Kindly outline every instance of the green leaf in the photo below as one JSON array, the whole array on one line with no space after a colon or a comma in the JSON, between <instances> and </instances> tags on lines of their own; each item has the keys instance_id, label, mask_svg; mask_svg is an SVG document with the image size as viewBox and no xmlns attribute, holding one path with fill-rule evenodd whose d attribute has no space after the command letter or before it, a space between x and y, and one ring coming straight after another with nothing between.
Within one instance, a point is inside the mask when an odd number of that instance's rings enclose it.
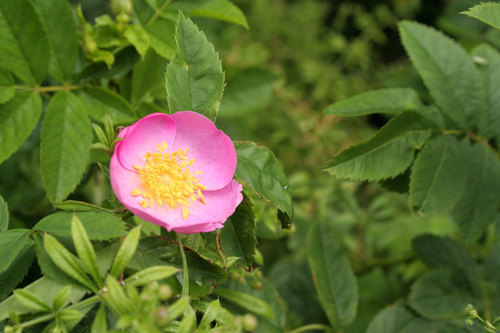
<instances>
[{"instance_id":1,"label":"green leaf","mask_svg":"<svg viewBox=\"0 0 500 333\"><path fill-rule=\"evenodd\" d=\"M186 19L180 12L176 27L175 38L177 47L176 54L167 66L166 75L166 84L168 104L170 113L185 110L192 110L204 115L213 121L215 121L219 107L224 85L224 76L222 69L221 62L212 44L208 42L205 36L190 19Z\"/></svg>"},{"instance_id":2,"label":"green leaf","mask_svg":"<svg viewBox=\"0 0 500 333\"><path fill-rule=\"evenodd\" d=\"M48 70L50 75L60 82L67 82L73 75L78 57L78 39L76 23L70 3L65 0L53 0L49 1L43 0L34 0L33 4L40 16L41 23L48 33L50 48L50 58Z\"/></svg>"},{"instance_id":3,"label":"green leaf","mask_svg":"<svg viewBox=\"0 0 500 333\"><path fill-rule=\"evenodd\" d=\"M51 307L47 304L35 294L29 291L21 289L14 290L14 296L16 300L24 306L30 309L35 312L47 312L51 311Z\"/></svg>"},{"instance_id":4,"label":"green leaf","mask_svg":"<svg viewBox=\"0 0 500 333\"><path fill-rule=\"evenodd\" d=\"M497 29L500 29L500 3L494 2L487 2L476 5L461 13L477 19L487 24L488 24Z\"/></svg>"},{"instance_id":5,"label":"green leaf","mask_svg":"<svg viewBox=\"0 0 500 333\"><path fill-rule=\"evenodd\" d=\"M431 322L417 316L408 309L403 304L397 304L394 306L388 307L377 314L371 322L367 330L367 333L413 333L430 332L433 326Z\"/></svg>"},{"instance_id":6,"label":"green leaf","mask_svg":"<svg viewBox=\"0 0 500 333\"><path fill-rule=\"evenodd\" d=\"M33 245L33 241L31 239L27 239L24 244L24 246L21 250L17 255L13 256L15 259L3 273L0 273L0 297L2 297L10 292L23 280L32 264L35 257L35 253Z\"/></svg>"},{"instance_id":7,"label":"green leaf","mask_svg":"<svg viewBox=\"0 0 500 333\"><path fill-rule=\"evenodd\" d=\"M62 308L69 302L69 298L72 290L72 286L65 286L65 287L58 291L52 303L52 307L54 311L58 311Z\"/></svg>"},{"instance_id":8,"label":"green leaf","mask_svg":"<svg viewBox=\"0 0 500 333\"><path fill-rule=\"evenodd\" d=\"M230 289L224 288L218 288L215 290L215 294L228 300L256 314L261 315L268 318L274 318L275 315L273 309L267 303L260 299L254 296L238 291Z\"/></svg>"},{"instance_id":9,"label":"green leaf","mask_svg":"<svg viewBox=\"0 0 500 333\"><path fill-rule=\"evenodd\" d=\"M221 307L220 302L218 299L215 300L209 303L206 309L199 325L199 329L207 329L211 327L210 324L214 321L218 319L220 317L224 317L224 314L220 313L224 311L225 310Z\"/></svg>"},{"instance_id":10,"label":"green leaf","mask_svg":"<svg viewBox=\"0 0 500 333\"><path fill-rule=\"evenodd\" d=\"M36 295L47 304L51 304L54 300L55 296L64 286L61 285L43 276L23 289L26 290ZM0 321L9 318L9 313L12 311L19 315L25 314L32 311L18 303L17 303L13 295L0 303ZM82 297L86 293L82 289L73 288L69 298L70 302L74 302Z\"/></svg>"},{"instance_id":11,"label":"green leaf","mask_svg":"<svg viewBox=\"0 0 500 333\"><path fill-rule=\"evenodd\" d=\"M129 277L125 281L126 284L133 286L142 286L154 281L159 281L167 278L179 271L177 268L169 266L152 266L147 268L143 269Z\"/></svg>"},{"instance_id":12,"label":"green leaf","mask_svg":"<svg viewBox=\"0 0 500 333\"><path fill-rule=\"evenodd\" d=\"M101 304L92 324L91 329L91 333L106 333L107 331L106 310L105 305Z\"/></svg>"},{"instance_id":13,"label":"green leaf","mask_svg":"<svg viewBox=\"0 0 500 333\"><path fill-rule=\"evenodd\" d=\"M467 178L465 182L465 187L460 198L453 209L452 214L459 227L459 232L461 236L465 241L470 242L476 241L483 233L490 223L494 221L497 215L500 204L500 161L489 148L482 144L476 144L471 146L467 153L467 159L462 162L468 165Z\"/></svg>"},{"instance_id":14,"label":"green leaf","mask_svg":"<svg viewBox=\"0 0 500 333\"><path fill-rule=\"evenodd\" d=\"M147 33L141 25L137 24L127 26L124 32L124 36L136 49L139 54L144 57L150 45L150 41L149 37Z\"/></svg>"},{"instance_id":15,"label":"green leaf","mask_svg":"<svg viewBox=\"0 0 500 333\"><path fill-rule=\"evenodd\" d=\"M477 277L470 277L465 271L446 268L442 268L433 270L423 276L415 283L409 296L409 302L410 306L423 316L432 319L442 319L459 318L463 317L466 305L469 304L481 304L481 290L478 284Z\"/></svg>"},{"instance_id":16,"label":"green leaf","mask_svg":"<svg viewBox=\"0 0 500 333\"><path fill-rule=\"evenodd\" d=\"M412 245L414 250L417 255L428 267L433 268L448 267L457 268L465 270L472 270L476 268L476 263L463 246L449 238L436 236L431 234L425 234L415 238Z\"/></svg>"},{"instance_id":17,"label":"green leaf","mask_svg":"<svg viewBox=\"0 0 500 333\"><path fill-rule=\"evenodd\" d=\"M176 44L174 36L175 28L175 23L167 20L158 19L150 25L145 28L150 40L150 44L153 49L161 56L167 59L171 59L175 52L176 48Z\"/></svg>"},{"instance_id":18,"label":"green leaf","mask_svg":"<svg viewBox=\"0 0 500 333\"><path fill-rule=\"evenodd\" d=\"M168 6L168 10L161 16L170 18L180 10L189 17L196 17L196 16L212 18L243 26L247 29L249 28L247 21L242 11L235 5L231 1L227 0L181 0L183 1L178 1Z\"/></svg>"},{"instance_id":19,"label":"green leaf","mask_svg":"<svg viewBox=\"0 0 500 333\"><path fill-rule=\"evenodd\" d=\"M196 314L193 309L189 305L184 312L184 317L181 321L179 326L177 330L178 333L188 333L193 332L193 328L196 327Z\"/></svg>"},{"instance_id":20,"label":"green leaf","mask_svg":"<svg viewBox=\"0 0 500 333\"><path fill-rule=\"evenodd\" d=\"M396 114L405 111L414 111L419 109L422 105L422 104L418 95L413 89L407 88L392 88L390 89L382 89L363 93L347 99L334 103L325 110L325 113L348 117L366 115L376 113Z\"/></svg>"},{"instance_id":21,"label":"green leaf","mask_svg":"<svg viewBox=\"0 0 500 333\"><path fill-rule=\"evenodd\" d=\"M430 129L437 126L426 118L416 112L410 111L406 111L393 118L372 137L368 140L345 150L334 157L325 170L338 177L360 180L380 180L391 177L395 177L403 172L410 166L414 159L415 149L419 149L430 136Z\"/></svg>"},{"instance_id":22,"label":"green leaf","mask_svg":"<svg viewBox=\"0 0 500 333\"><path fill-rule=\"evenodd\" d=\"M76 187L79 183L87 166L89 159L89 147L92 142L92 128L86 113L85 107L77 97L66 91L59 91L52 99L46 110L41 135L41 167L42 179L51 202L59 202L66 198Z\"/></svg>"},{"instance_id":23,"label":"green leaf","mask_svg":"<svg viewBox=\"0 0 500 333\"><path fill-rule=\"evenodd\" d=\"M75 214L83 225L88 235L91 240L106 240L123 236L126 232L124 223L121 219L111 214L103 212L77 212ZM47 216L38 222L32 229L35 230L45 231L54 235L65 237L71 237L71 222L73 214L72 212L58 212Z\"/></svg>"},{"instance_id":24,"label":"green leaf","mask_svg":"<svg viewBox=\"0 0 500 333\"><path fill-rule=\"evenodd\" d=\"M482 44L473 49L471 53L475 59L481 59L482 62L476 62L480 74L485 87L487 97L488 107L487 112L482 113L483 117L480 120L480 127L482 130L482 135L486 137L496 136L498 142L500 142L500 69L500 54L497 50L486 44Z\"/></svg>"},{"instance_id":25,"label":"green leaf","mask_svg":"<svg viewBox=\"0 0 500 333\"><path fill-rule=\"evenodd\" d=\"M6 203L1 195L0 196L0 232L5 231L8 229L9 221L9 214L7 202Z\"/></svg>"},{"instance_id":26,"label":"green leaf","mask_svg":"<svg viewBox=\"0 0 500 333\"><path fill-rule=\"evenodd\" d=\"M77 322L81 320L83 318L84 314L77 310L73 309L64 309L59 313L58 317L61 321L66 322Z\"/></svg>"},{"instance_id":27,"label":"green leaf","mask_svg":"<svg viewBox=\"0 0 500 333\"><path fill-rule=\"evenodd\" d=\"M89 278L86 274L82 267L77 258L62 245L54 238L46 233L44 241L44 247L47 252L55 264L57 266L68 275L68 276L77 281L87 288L91 290L96 291L97 289L94 284Z\"/></svg>"},{"instance_id":28,"label":"green leaf","mask_svg":"<svg viewBox=\"0 0 500 333\"><path fill-rule=\"evenodd\" d=\"M85 109L91 117L103 123L107 114L109 114L114 124L126 124L137 120L137 117L134 111L128 102L121 96L109 90L99 87L90 87L80 92L79 96L85 105Z\"/></svg>"},{"instance_id":29,"label":"green leaf","mask_svg":"<svg viewBox=\"0 0 500 333\"><path fill-rule=\"evenodd\" d=\"M82 224L75 213L72 218L71 227L72 239L77 253L85 268L94 280L94 281L99 287L102 282L98 266L97 259L94 249Z\"/></svg>"},{"instance_id":30,"label":"green leaf","mask_svg":"<svg viewBox=\"0 0 500 333\"><path fill-rule=\"evenodd\" d=\"M85 202L73 200L66 200L61 202L52 204L54 207L61 210L75 212L102 212L113 213L113 210L104 208L102 207Z\"/></svg>"},{"instance_id":31,"label":"green leaf","mask_svg":"<svg viewBox=\"0 0 500 333\"><path fill-rule=\"evenodd\" d=\"M339 328L344 327L354 319L358 303L358 289L355 277L347 257L340 243L340 238L334 232L330 226L323 223L314 223L310 229L308 239L308 259L317 293L324 310L330 322L334 327Z\"/></svg>"},{"instance_id":32,"label":"green leaf","mask_svg":"<svg viewBox=\"0 0 500 333\"><path fill-rule=\"evenodd\" d=\"M168 316L167 321L171 321L175 319L181 315L189 305L190 298L188 297L181 297L181 298L171 305L168 309Z\"/></svg>"},{"instance_id":33,"label":"green leaf","mask_svg":"<svg viewBox=\"0 0 500 333\"><path fill-rule=\"evenodd\" d=\"M441 135L429 140L417 157L412 168L410 183L410 194L409 201L412 209L423 214L439 214L448 211L459 199L464 188L467 171L467 165L463 162L468 158L465 154L467 141L460 142L455 137L448 135Z\"/></svg>"},{"instance_id":34,"label":"green leaf","mask_svg":"<svg viewBox=\"0 0 500 333\"><path fill-rule=\"evenodd\" d=\"M50 54L50 45L46 30L41 23L39 17L32 4L29 0L2 0L0 3L0 45L2 45L2 52L0 52L0 67L8 69L22 81L31 84L38 84L46 77Z\"/></svg>"},{"instance_id":35,"label":"green leaf","mask_svg":"<svg viewBox=\"0 0 500 333\"><path fill-rule=\"evenodd\" d=\"M137 62L133 69L131 87L132 91L131 96L132 103L137 103L143 100L152 100L153 94L154 94L153 89L159 88L164 92L164 73L162 69L166 67L166 61L161 57L152 51L149 51L143 60Z\"/></svg>"},{"instance_id":36,"label":"green leaf","mask_svg":"<svg viewBox=\"0 0 500 333\"><path fill-rule=\"evenodd\" d=\"M17 92L11 100L4 104L0 105L0 163L9 157L12 153L16 151L19 147L30 134L39 120L42 106L40 97L37 93L25 92Z\"/></svg>"},{"instance_id":37,"label":"green leaf","mask_svg":"<svg viewBox=\"0 0 500 333\"><path fill-rule=\"evenodd\" d=\"M125 238L122 243L115 258L110 271L110 276L118 277L119 275L127 265L134 255L135 252L138 245L141 231L140 225L131 230Z\"/></svg>"},{"instance_id":38,"label":"green leaf","mask_svg":"<svg viewBox=\"0 0 500 333\"><path fill-rule=\"evenodd\" d=\"M14 85L14 81L10 73L0 68L0 104L6 103L7 102L14 96L15 92Z\"/></svg>"},{"instance_id":39,"label":"green leaf","mask_svg":"<svg viewBox=\"0 0 500 333\"><path fill-rule=\"evenodd\" d=\"M115 60L111 69L103 62L93 63L86 65L75 79L75 80L79 81L83 79L90 78L104 79L117 78L122 76L129 72L139 58L138 54L133 46L129 46L122 49L115 54Z\"/></svg>"},{"instance_id":40,"label":"green leaf","mask_svg":"<svg viewBox=\"0 0 500 333\"><path fill-rule=\"evenodd\" d=\"M251 200L245 196L243 200L237 208L236 210L221 230L221 238L222 246L226 255L240 257L243 264L248 267L253 264L257 241L256 236L256 225L254 213L253 213Z\"/></svg>"},{"instance_id":41,"label":"green leaf","mask_svg":"<svg viewBox=\"0 0 500 333\"><path fill-rule=\"evenodd\" d=\"M250 186L255 192L271 202L281 210L291 217L293 216L293 205L291 195L288 189L288 180L273 152L266 147L258 146L254 143L250 142L234 142L237 154L237 168L235 174L237 178Z\"/></svg>"},{"instance_id":42,"label":"green leaf","mask_svg":"<svg viewBox=\"0 0 500 333\"><path fill-rule=\"evenodd\" d=\"M108 275L106 279L107 292L103 293L102 297L107 303L111 305L116 314L120 316L131 313L133 305L132 301L126 296L124 291L122 287L116 279L112 275Z\"/></svg>"},{"instance_id":43,"label":"green leaf","mask_svg":"<svg viewBox=\"0 0 500 333\"><path fill-rule=\"evenodd\" d=\"M0 258L4 258L0 262L0 273L6 271L16 258L23 250L29 240L29 230L21 229L14 229L0 232Z\"/></svg>"},{"instance_id":44,"label":"green leaf","mask_svg":"<svg viewBox=\"0 0 500 333\"><path fill-rule=\"evenodd\" d=\"M478 73L466 51L454 41L440 32L419 23L404 21L399 26L402 42L414 65L420 74L430 93L445 116L457 126L463 129L469 129L474 126L487 110L485 92L481 84Z\"/></svg>"}]
</instances>

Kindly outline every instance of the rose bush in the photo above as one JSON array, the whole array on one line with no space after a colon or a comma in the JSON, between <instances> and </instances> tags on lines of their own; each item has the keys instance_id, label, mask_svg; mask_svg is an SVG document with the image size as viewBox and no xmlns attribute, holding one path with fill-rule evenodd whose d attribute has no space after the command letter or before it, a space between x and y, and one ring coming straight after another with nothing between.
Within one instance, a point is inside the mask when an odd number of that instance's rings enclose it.
<instances>
[{"instance_id":1,"label":"rose bush","mask_svg":"<svg viewBox=\"0 0 500 333\"><path fill-rule=\"evenodd\" d=\"M242 199L242 185L233 180L237 161L235 149L231 139L224 133L216 128L213 122L204 116L192 111L183 111L169 115L161 113L150 114L120 131L118 137L123 139L117 142L110 164L110 175L113 191L121 203L138 217L166 228L167 230L182 233L208 232L222 227L227 218L231 216Z\"/></svg>"}]
</instances>

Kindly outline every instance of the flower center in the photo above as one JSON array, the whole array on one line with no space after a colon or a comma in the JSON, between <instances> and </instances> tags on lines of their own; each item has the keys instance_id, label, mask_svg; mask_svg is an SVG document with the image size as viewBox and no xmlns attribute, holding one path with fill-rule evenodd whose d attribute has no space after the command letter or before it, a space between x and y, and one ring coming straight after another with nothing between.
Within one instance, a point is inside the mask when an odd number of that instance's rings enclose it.
<instances>
[{"instance_id":1,"label":"flower center","mask_svg":"<svg viewBox=\"0 0 500 333\"><path fill-rule=\"evenodd\" d=\"M135 197L140 196L145 199L139 203L145 208L150 207L154 204L160 206L167 205L173 209L182 206L183 218L186 219L189 214L190 201L195 201L199 199L202 203L206 204L205 200L201 191L207 188L199 183L199 179L194 176L202 173L196 170L193 175L188 168L196 161L186 157L187 148L183 150L179 149L171 153L164 152L168 147L166 143L162 142L158 147L158 152L152 153L148 152L143 156L147 165L143 167L134 165L140 176L141 184L141 188L136 188L130 194Z\"/></svg>"}]
</instances>

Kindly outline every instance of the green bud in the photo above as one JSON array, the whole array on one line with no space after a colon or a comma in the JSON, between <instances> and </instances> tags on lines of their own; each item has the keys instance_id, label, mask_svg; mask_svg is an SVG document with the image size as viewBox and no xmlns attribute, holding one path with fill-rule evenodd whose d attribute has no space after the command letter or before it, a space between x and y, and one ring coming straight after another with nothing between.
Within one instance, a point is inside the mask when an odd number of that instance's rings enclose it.
<instances>
[{"instance_id":1,"label":"green bud","mask_svg":"<svg viewBox=\"0 0 500 333\"><path fill-rule=\"evenodd\" d=\"M157 308L157 309L154 316L157 323L161 325L168 323L168 311L167 307L163 306L161 306Z\"/></svg>"},{"instance_id":2,"label":"green bud","mask_svg":"<svg viewBox=\"0 0 500 333\"><path fill-rule=\"evenodd\" d=\"M259 290L262 289L263 286L261 282L259 281L254 281L251 283L251 287L255 290Z\"/></svg>"},{"instance_id":3,"label":"green bud","mask_svg":"<svg viewBox=\"0 0 500 333\"><path fill-rule=\"evenodd\" d=\"M170 286L165 284L161 284L158 290L158 292L159 298L164 301L165 300L170 299L168 298L172 297L172 290Z\"/></svg>"},{"instance_id":4,"label":"green bud","mask_svg":"<svg viewBox=\"0 0 500 333\"><path fill-rule=\"evenodd\" d=\"M133 4L132 0L111 0L111 7L114 14L118 15L123 13L128 14L132 13L133 8Z\"/></svg>"},{"instance_id":5,"label":"green bud","mask_svg":"<svg viewBox=\"0 0 500 333\"><path fill-rule=\"evenodd\" d=\"M243 328L246 330L250 331L255 329L256 328L258 323L257 319L254 315L250 314L245 314L242 319Z\"/></svg>"},{"instance_id":6,"label":"green bud","mask_svg":"<svg viewBox=\"0 0 500 333\"><path fill-rule=\"evenodd\" d=\"M473 325L473 321L470 319L466 319L466 323L468 326L472 326Z\"/></svg>"},{"instance_id":7,"label":"green bud","mask_svg":"<svg viewBox=\"0 0 500 333\"><path fill-rule=\"evenodd\" d=\"M4 333L13 333L14 331L14 327L8 325L4 327Z\"/></svg>"}]
</instances>

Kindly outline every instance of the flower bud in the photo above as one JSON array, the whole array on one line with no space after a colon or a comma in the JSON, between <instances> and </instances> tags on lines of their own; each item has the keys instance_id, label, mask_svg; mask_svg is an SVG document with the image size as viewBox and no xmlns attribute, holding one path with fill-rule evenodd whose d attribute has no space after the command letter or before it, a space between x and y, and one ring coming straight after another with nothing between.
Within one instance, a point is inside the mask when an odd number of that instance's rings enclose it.
<instances>
[{"instance_id":1,"label":"flower bud","mask_svg":"<svg viewBox=\"0 0 500 333\"><path fill-rule=\"evenodd\" d=\"M250 331L255 329L256 328L258 323L257 319L254 315L250 314L245 314L242 319L243 328L246 330Z\"/></svg>"},{"instance_id":2,"label":"flower bud","mask_svg":"<svg viewBox=\"0 0 500 333\"><path fill-rule=\"evenodd\" d=\"M112 0L111 3L111 7L114 14L118 15L123 13L127 14L131 13L133 9L133 5L132 0Z\"/></svg>"},{"instance_id":3,"label":"flower bud","mask_svg":"<svg viewBox=\"0 0 500 333\"><path fill-rule=\"evenodd\" d=\"M158 292L159 298L162 300L166 300L170 298L172 295L172 290L170 286L168 285L163 284L159 286Z\"/></svg>"}]
</instances>

